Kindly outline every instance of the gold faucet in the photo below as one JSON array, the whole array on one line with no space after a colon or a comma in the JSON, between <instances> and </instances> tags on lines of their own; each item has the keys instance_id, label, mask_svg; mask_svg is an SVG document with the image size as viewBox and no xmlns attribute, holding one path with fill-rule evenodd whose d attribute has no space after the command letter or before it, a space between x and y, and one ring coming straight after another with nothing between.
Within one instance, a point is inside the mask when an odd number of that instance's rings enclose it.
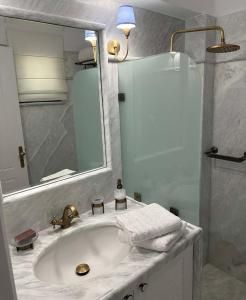
<instances>
[{"instance_id":1,"label":"gold faucet","mask_svg":"<svg viewBox=\"0 0 246 300\"><path fill-rule=\"evenodd\" d=\"M56 225L62 226L61 227L62 229L69 228L71 225L72 220L75 218L79 218L79 215L77 209L72 205L67 205L64 209L62 218L58 219L55 217L54 216L50 223L53 227L54 229Z\"/></svg>"}]
</instances>

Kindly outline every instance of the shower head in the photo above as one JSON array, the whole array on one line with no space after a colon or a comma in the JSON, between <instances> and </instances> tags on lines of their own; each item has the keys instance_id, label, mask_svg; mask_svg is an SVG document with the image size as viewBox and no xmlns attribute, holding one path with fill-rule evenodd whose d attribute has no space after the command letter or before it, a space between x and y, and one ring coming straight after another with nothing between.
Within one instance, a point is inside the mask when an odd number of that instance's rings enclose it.
<instances>
[{"instance_id":1,"label":"shower head","mask_svg":"<svg viewBox=\"0 0 246 300\"><path fill-rule=\"evenodd\" d=\"M174 32L171 36L170 41L170 52L174 52L174 46L173 48L174 40L175 36L178 34L188 33L192 32L211 31L219 31L220 33L220 40L221 40L220 44L214 45L207 48L207 51L211 53L227 53L239 50L240 48L240 46L235 44L227 44L225 41L225 34L223 28L219 26L208 26L204 27L196 28L184 29L178 30Z\"/></svg>"},{"instance_id":2,"label":"shower head","mask_svg":"<svg viewBox=\"0 0 246 300\"><path fill-rule=\"evenodd\" d=\"M235 44L228 44L224 42L222 42L222 43L208 47L207 50L208 52L213 53L227 53L236 51L240 50L240 46Z\"/></svg>"}]
</instances>

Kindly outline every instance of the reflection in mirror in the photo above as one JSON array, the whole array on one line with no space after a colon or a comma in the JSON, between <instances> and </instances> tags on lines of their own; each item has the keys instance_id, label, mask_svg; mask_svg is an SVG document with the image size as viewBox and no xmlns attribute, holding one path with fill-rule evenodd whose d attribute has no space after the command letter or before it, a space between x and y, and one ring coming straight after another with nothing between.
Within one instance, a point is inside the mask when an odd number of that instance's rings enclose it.
<instances>
[{"instance_id":1,"label":"reflection in mirror","mask_svg":"<svg viewBox=\"0 0 246 300\"><path fill-rule=\"evenodd\" d=\"M89 32L81 29L10 18L1 18L1 25L4 29L0 33L4 46L0 46L0 58L1 62L0 75L0 89L1 93L0 104L0 179L2 183L4 193L8 193L33 186L72 176L76 173L103 167L104 163L103 129L102 125L98 60L95 56L97 34L90 32L90 39L85 39Z\"/></svg>"}]
</instances>

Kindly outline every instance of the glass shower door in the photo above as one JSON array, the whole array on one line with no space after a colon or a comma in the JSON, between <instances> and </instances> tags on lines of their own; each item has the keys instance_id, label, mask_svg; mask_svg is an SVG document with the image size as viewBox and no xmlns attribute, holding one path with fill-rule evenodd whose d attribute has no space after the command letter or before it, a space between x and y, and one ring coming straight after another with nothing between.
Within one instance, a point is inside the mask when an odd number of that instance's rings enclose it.
<instances>
[{"instance_id":1,"label":"glass shower door","mask_svg":"<svg viewBox=\"0 0 246 300\"><path fill-rule=\"evenodd\" d=\"M73 79L72 86L72 95L71 95L73 107L74 125L75 132L76 148L78 171L82 172L102 167L104 163L104 154L102 136L102 131L99 90L98 79L98 68L90 68L92 69L81 70L76 73Z\"/></svg>"},{"instance_id":2,"label":"glass shower door","mask_svg":"<svg viewBox=\"0 0 246 300\"><path fill-rule=\"evenodd\" d=\"M194 224L199 224L199 192L201 151L202 91L202 80L199 68L187 55L179 53L173 54L168 53L133 61L123 63L119 65L119 92L125 94L125 101L120 103L121 134L122 144L123 178L128 195L133 196L134 192L141 193L142 201L146 203L156 202L168 209L172 207L177 208L182 218Z\"/></svg>"}]
</instances>

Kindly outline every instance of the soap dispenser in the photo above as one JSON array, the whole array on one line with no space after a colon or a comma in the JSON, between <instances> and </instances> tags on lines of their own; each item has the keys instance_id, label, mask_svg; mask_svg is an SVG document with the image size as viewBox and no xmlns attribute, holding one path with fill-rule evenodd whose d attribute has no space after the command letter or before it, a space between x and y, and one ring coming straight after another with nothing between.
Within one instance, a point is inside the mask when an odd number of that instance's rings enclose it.
<instances>
[{"instance_id":1,"label":"soap dispenser","mask_svg":"<svg viewBox=\"0 0 246 300\"><path fill-rule=\"evenodd\" d=\"M126 192L124 188L123 187L121 179L118 179L117 182L117 187L114 192L115 204L115 210L122 210L127 209L127 205Z\"/></svg>"}]
</instances>

